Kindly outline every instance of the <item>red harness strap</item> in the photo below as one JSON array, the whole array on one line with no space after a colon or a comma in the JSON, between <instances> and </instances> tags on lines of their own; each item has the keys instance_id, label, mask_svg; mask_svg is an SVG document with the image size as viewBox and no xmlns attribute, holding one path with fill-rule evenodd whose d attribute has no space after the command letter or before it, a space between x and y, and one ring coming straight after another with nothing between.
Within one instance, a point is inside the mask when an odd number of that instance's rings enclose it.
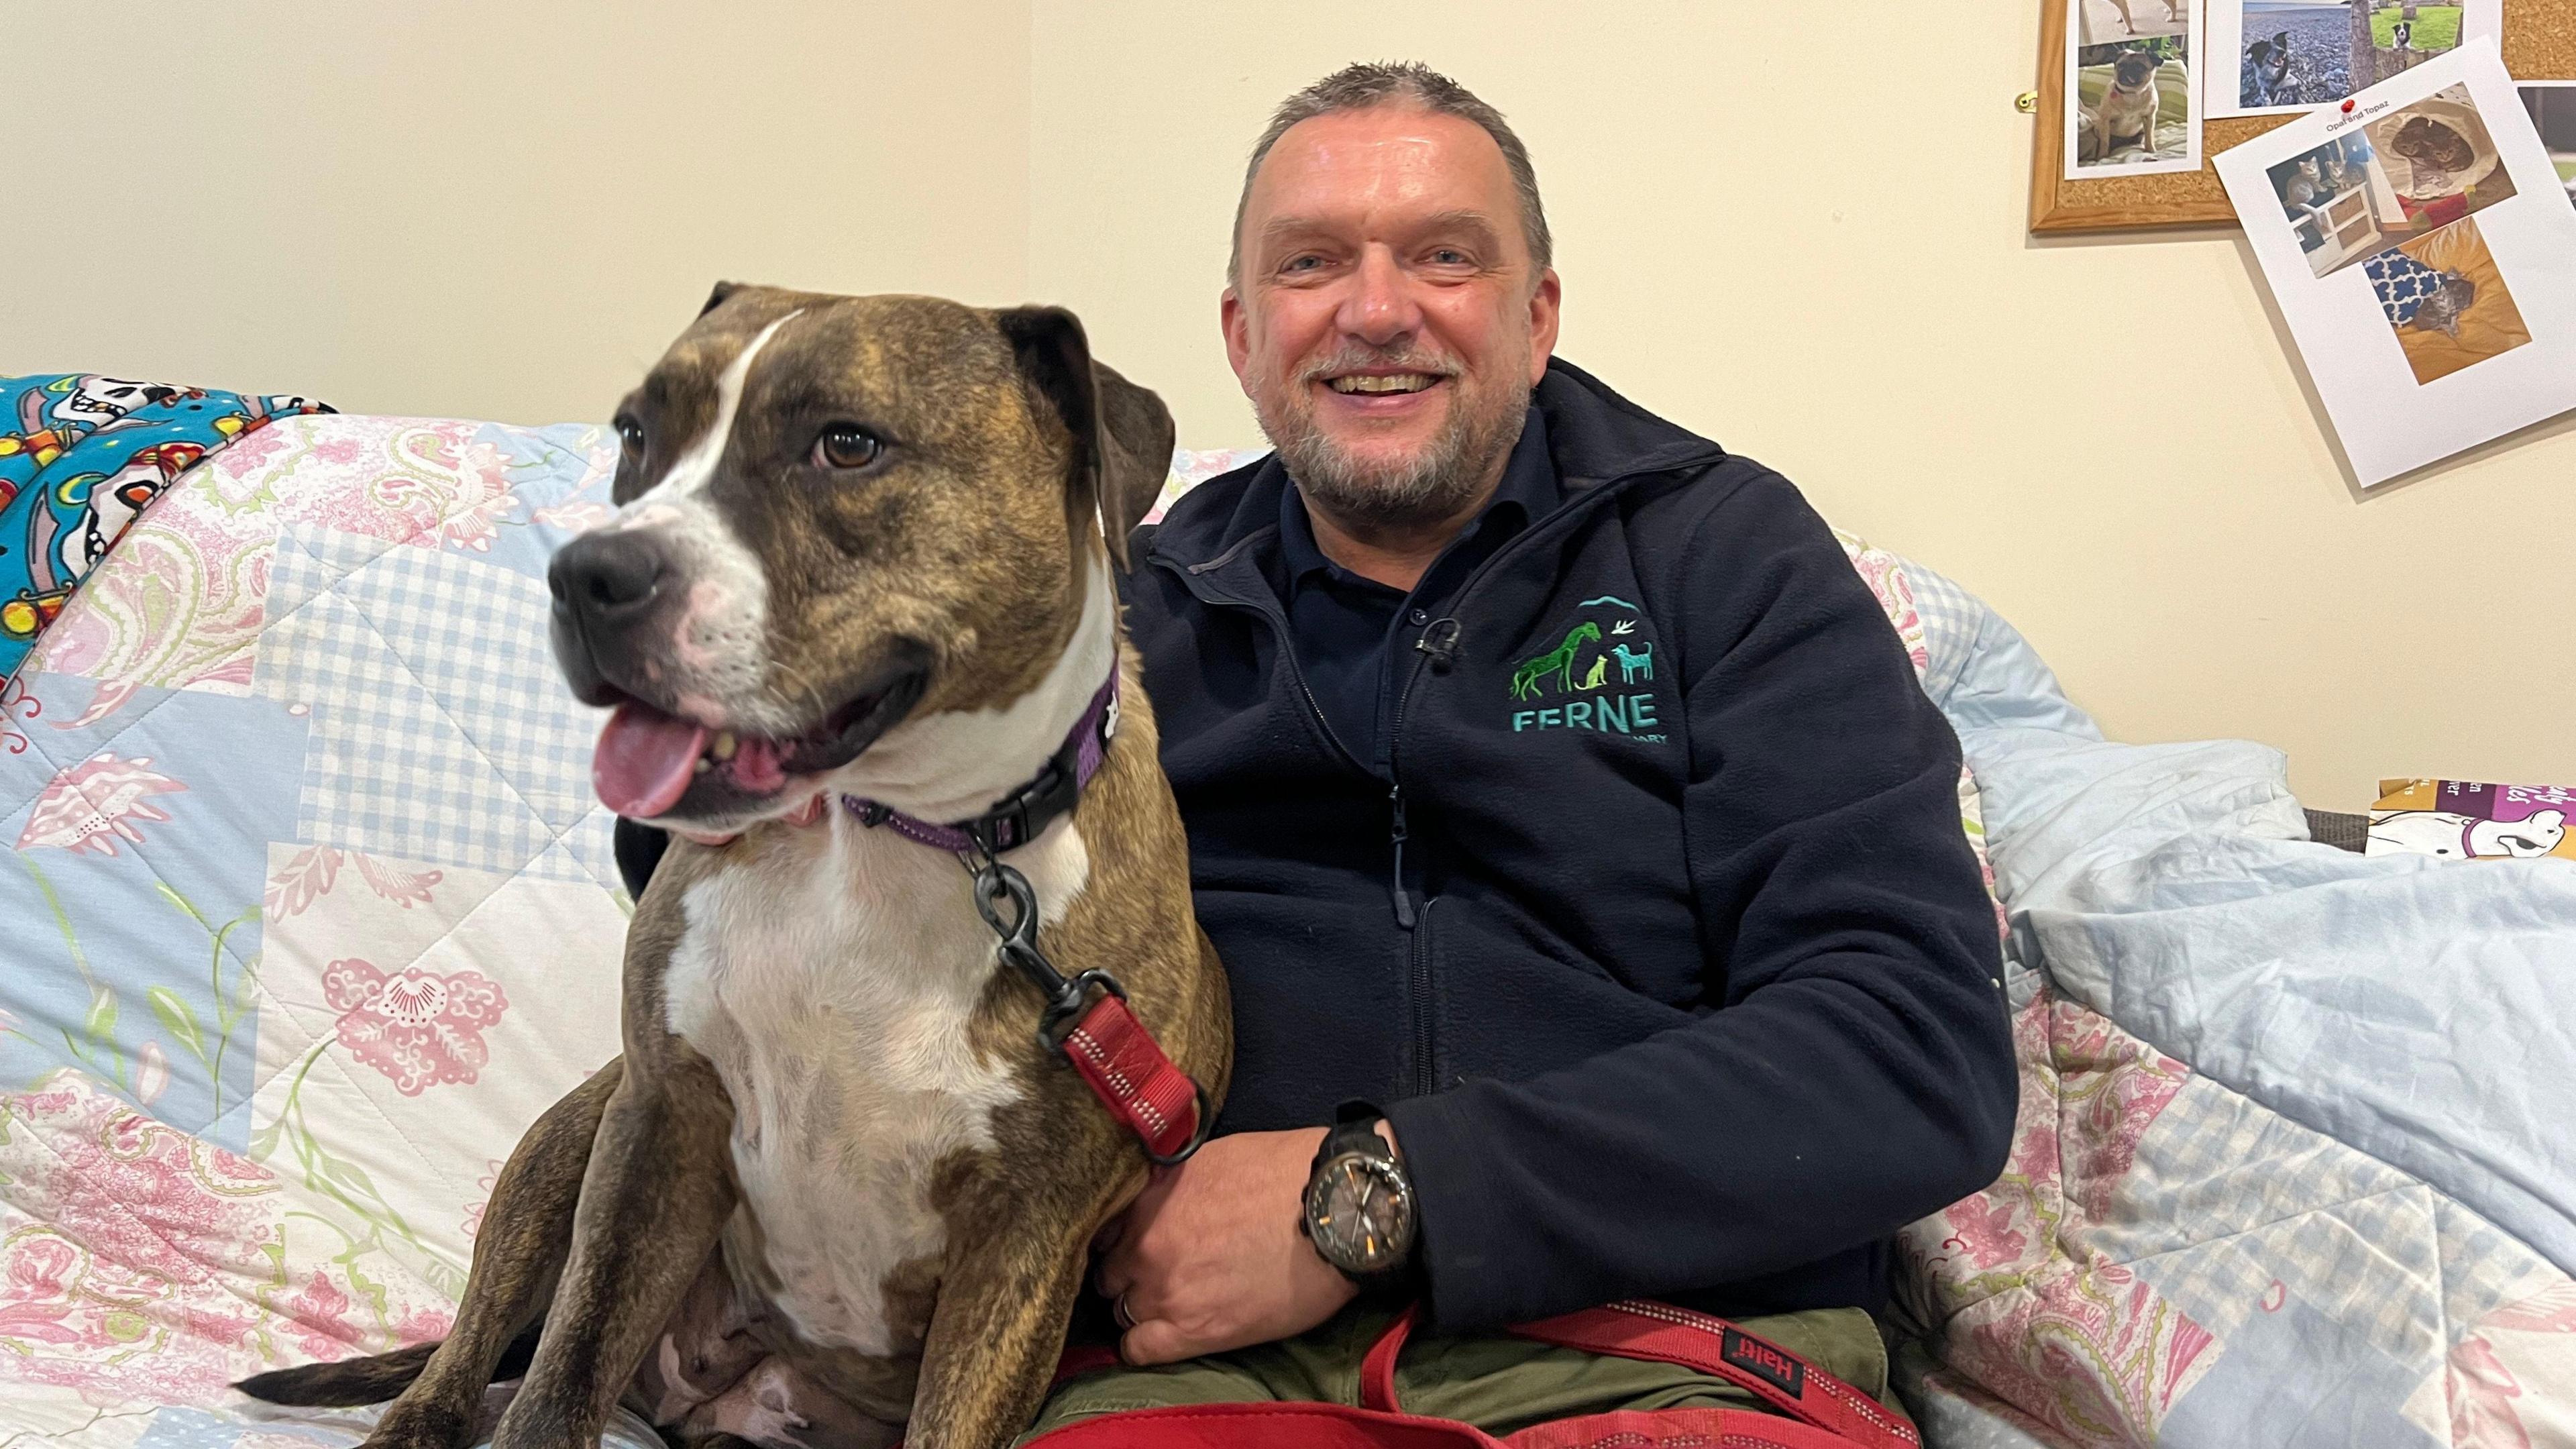
<instances>
[{"instance_id":1,"label":"red harness strap","mask_svg":"<svg viewBox=\"0 0 2576 1449\"><path fill-rule=\"evenodd\" d=\"M1541 1424L1500 1439L1464 1423L1404 1413L1397 1396L1394 1368L1415 1321L1410 1309L1382 1335L1361 1363L1360 1406L1261 1403L1185 1406L1099 1415L1051 1432L1036 1442L1048 1449L1615 1449L1619 1446L1700 1445L1740 1449L1922 1449L1917 1431L1867 1396L1815 1365L1719 1318L1649 1301L1633 1300L1514 1328L1519 1337L1598 1354L1687 1366L1743 1387L1774 1407L1776 1414L1726 1409L1622 1410ZM1106 1365L1104 1352L1070 1350L1058 1379Z\"/></svg>"},{"instance_id":2,"label":"red harness strap","mask_svg":"<svg viewBox=\"0 0 2576 1449\"><path fill-rule=\"evenodd\" d=\"M1121 996L1104 992L1062 1037L1064 1055L1102 1103L1140 1139L1149 1155L1159 1161L1177 1160L1199 1139L1203 1104L1197 1084L1170 1060Z\"/></svg>"}]
</instances>

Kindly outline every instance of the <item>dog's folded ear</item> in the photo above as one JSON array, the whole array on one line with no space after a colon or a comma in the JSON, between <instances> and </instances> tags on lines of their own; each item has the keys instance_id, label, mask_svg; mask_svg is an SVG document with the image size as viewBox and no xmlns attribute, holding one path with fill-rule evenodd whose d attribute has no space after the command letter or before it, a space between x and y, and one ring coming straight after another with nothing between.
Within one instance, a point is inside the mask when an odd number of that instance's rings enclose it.
<instances>
[{"instance_id":1,"label":"dog's folded ear","mask_svg":"<svg viewBox=\"0 0 2576 1449\"><path fill-rule=\"evenodd\" d=\"M1168 475L1175 439L1174 422L1160 397L1093 360L1083 328L1073 313L1058 307L1025 307L1000 312L999 323L1035 400L1061 418L1075 442L1067 499L1068 518L1077 540L1096 514L1114 564L1124 573L1130 566L1126 541L1160 493Z\"/></svg>"},{"instance_id":2,"label":"dog's folded ear","mask_svg":"<svg viewBox=\"0 0 2576 1449\"><path fill-rule=\"evenodd\" d=\"M714 287L698 315L702 317L719 306L736 292L742 289L746 284L729 281L719 281Z\"/></svg>"}]
</instances>

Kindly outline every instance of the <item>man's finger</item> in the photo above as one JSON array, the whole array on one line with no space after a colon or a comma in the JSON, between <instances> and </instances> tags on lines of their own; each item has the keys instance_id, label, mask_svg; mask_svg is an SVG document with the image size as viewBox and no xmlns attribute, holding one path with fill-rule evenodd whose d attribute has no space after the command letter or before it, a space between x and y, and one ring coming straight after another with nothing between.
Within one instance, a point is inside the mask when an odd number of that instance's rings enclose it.
<instances>
[{"instance_id":1,"label":"man's finger","mask_svg":"<svg viewBox=\"0 0 2576 1449\"><path fill-rule=\"evenodd\" d=\"M1094 1285L1100 1296L1113 1302L1134 1287L1136 1275L1131 1264L1113 1255L1103 1259L1094 1276Z\"/></svg>"},{"instance_id":2,"label":"man's finger","mask_svg":"<svg viewBox=\"0 0 2576 1449\"><path fill-rule=\"evenodd\" d=\"M1139 1322L1122 1336L1119 1347L1121 1359L1130 1366L1141 1367L1170 1363L1193 1355L1177 1326L1164 1319L1148 1318Z\"/></svg>"},{"instance_id":3,"label":"man's finger","mask_svg":"<svg viewBox=\"0 0 2576 1449\"><path fill-rule=\"evenodd\" d=\"M1102 1256L1113 1250L1124 1237L1127 1223L1126 1215L1122 1213L1105 1222L1092 1239L1091 1250L1094 1256Z\"/></svg>"}]
</instances>

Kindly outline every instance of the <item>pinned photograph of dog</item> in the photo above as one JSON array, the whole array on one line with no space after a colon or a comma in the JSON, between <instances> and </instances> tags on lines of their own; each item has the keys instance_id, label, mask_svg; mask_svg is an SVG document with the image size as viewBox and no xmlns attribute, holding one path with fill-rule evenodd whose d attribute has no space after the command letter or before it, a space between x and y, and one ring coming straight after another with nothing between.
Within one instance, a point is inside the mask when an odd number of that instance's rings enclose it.
<instances>
[{"instance_id":1,"label":"pinned photograph of dog","mask_svg":"<svg viewBox=\"0 0 2576 1449\"><path fill-rule=\"evenodd\" d=\"M2176 34L2077 49L2070 87L2076 110L2072 155L2074 172L2188 160L2193 150L2188 35Z\"/></svg>"},{"instance_id":2,"label":"pinned photograph of dog","mask_svg":"<svg viewBox=\"0 0 2576 1449\"><path fill-rule=\"evenodd\" d=\"M2375 256L2406 240L2427 235L2516 194L2516 187L2466 86L2454 86L2367 123L2312 151L2270 167L2266 173L2314 275L2322 277Z\"/></svg>"},{"instance_id":3,"label":"pinned photograph of dog","mask_svg":"<svg viewBox=\"0 0 2576 1449\"><path fill-rule=\"evenodd\" d=\"M2464 219L2371 257L2364 265L2381 308L2419 386L2428 384L2530 343L2533 338L2474 219Z\"/></svg>"},{"instance_id":4,"label":"pinned photograph of dog","mask_svg":"<svg viewBox=\"0 0 2576 1449\"><path fill-rule=\"evenodd\" d=\"M2186 0L2078 0L2078 45L2088 46L2112 44L2144 36L2189 34L2189 5Z\"/></svg>"},{"instance_id":5,"label":"pinned photograph of dog","mask_svg":"<svg viewBox=\"0 0 2576 1449\"><path fill-rule=\"evenodd\" d=\"M2240 71L2236 108L2238 112L2304 108L2337 102L2355 92L2457 48L2467 27L2467 7L2457 4L2384 3L2340 4L2306 0L2232 0L2211 7L2213 45L2229 47L2237 57Z\"/></svg>"},{"instance_id":6,"label":"pinned photograph of dog","mask_svg":"<svg viewBox=\"0 0 2576 1449\"><path fill-rule=\"evenodd\" d=\"M622 978L622 1053L533 1124L497 1177L452 1333L441 1343L256 1376L244 1391L281 1404L390 1404L367 1443L386 1449L592 1445L621 1401L679 1444L996 1449L1024 1430L1057 1368L1094 1235L1143 1188L1150 1162L1184 1156L1224 1097L1232 1057L1229 1000L1217 957L1194 921L1185 841L1117 603L1128 535L1165 483L1174 429L1161 400L1092 358L1080 323L1059 308L983 310L923 297L840 297L726 284L619 407L615 518L563 547L549 573L556 655L576 696L613 709L597 746L593 778L610 808L672 835L631 919ZM494 1430L481 1416L488 1383L523 1376ZM1109 1060L1165 1093L1094 1084L1103 1046Z\"/></svg>"}]
</instances>

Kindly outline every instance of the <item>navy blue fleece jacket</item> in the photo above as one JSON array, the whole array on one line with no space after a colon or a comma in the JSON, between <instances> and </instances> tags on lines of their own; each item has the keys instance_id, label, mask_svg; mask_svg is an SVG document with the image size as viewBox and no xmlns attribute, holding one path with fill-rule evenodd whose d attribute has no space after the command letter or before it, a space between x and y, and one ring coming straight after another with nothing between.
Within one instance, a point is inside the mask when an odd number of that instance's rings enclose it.
<instances>
[{"instance_id":1,"label":"navy blue fleece jacket","mask_svg":"<svg viewBox=\"0 0 2576 1449\"><path fill-rule=\"evenodd\" d=\"M1840 546L1786 480L1631 405L1580 370L1557 361L1534 393L1562 497L1449 593L1439 618L1400 629L1383 765L1335 742L1286 643L1280 465L1270 459L1202 485L1135 540L1128 613L1190 843L1199 915L1231 974L1239 1055L1222 1131L1318 1125L1347 1097L1378 1101L1393 1121L1419 1195L1430 1310L1440 1330L1494 1327L1640 1293L1733 1314L1882 1303L1892 1231L1990 1182L2003 1166L2017 1099L1993 916L1958 820L1959 745Z\"/></svg>"}]
</instances>

